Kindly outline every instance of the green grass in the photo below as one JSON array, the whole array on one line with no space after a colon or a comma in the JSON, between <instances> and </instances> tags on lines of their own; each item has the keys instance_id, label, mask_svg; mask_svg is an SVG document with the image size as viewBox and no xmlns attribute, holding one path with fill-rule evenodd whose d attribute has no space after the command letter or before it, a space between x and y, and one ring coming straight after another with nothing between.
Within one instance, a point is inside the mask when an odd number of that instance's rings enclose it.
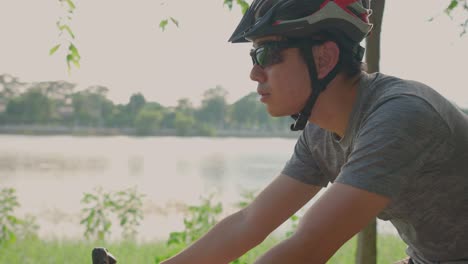
<instances>
[{"instance_id":1,"label":"green grass","mask_svg":"<svg viewBox=\"0 0 468 264\"><path fill-rule=\"evenodd\" d=\"M14 264L18 263L25 264L51 264L60 263L75 264L91 263L91 251L94 246L102 246L108 248L117 258L119 263L124 264L155 263L155 257L167 254L170 251L175 251L166 247L164 242L156 243L148 243L140 244L132 242L112 243L96 242L52 241L29 240L25 241L21 241L6 247L0 247L0 263L9 264ZM400 239L394 236L379 236L378 241L378 263L392 263L405 257L405 245ZM337 264L354 264L355 256L355 239L352 239L340 249L328 263ZM279 241L272 239L267 239L266 241L245 255L240 259L246 263L252 263L257 257L270 248Z\"/></svg>"},{"instance_id":2,"label":"green grass","mask_svg":"<svg viewBox=\"0 0 468 264\"><path fill-rule=\"evenodd\" d=\"M402 259L406 257L405 251L407 246L399 237L391 235L379 235L377 245L377 263L382 264L390 264ZM357 239L353 238L344 245L331 259L328 263L337 264L355 264L356 244L356 240Z\"/></svg>"}]
</instances>

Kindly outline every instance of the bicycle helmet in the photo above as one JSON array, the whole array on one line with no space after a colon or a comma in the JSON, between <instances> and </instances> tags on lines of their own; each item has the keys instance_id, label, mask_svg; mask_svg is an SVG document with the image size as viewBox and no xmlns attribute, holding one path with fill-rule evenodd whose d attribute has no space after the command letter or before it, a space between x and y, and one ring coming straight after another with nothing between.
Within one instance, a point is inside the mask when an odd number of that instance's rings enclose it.
<instances>
[{"instance_id":1,"label":"bicycle helmet","mask_svg":"<svg viewBox=\"0 0 468 264\"><path fill-rule=\"evenodd\" d=\"M307 42L313 35L324 34L332 40L339 44L340 48L349 49L360 62L363 58L364 50L359 44L371 31L373 25L369 23L370 10L368 0L254 0L230 38L230 42L235 43L250 42L257 38L274 35L281 36L287 39L304 39L304 44L299 47L309 69L312 87L312 93L301 112L292 116L296 121L290 128L295 131L304 129L316 100L319 95L337 74L337 66L324 78L319 80L311 49L311 42Z\"/></svg>"}]
</instances>

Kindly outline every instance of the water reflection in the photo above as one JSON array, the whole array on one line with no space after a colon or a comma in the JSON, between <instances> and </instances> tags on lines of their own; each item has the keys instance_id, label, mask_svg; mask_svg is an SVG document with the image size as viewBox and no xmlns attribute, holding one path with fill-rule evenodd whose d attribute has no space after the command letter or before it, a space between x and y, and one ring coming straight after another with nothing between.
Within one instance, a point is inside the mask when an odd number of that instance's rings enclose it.
<instances>
[{"instance_id":1,"label":"water reflection","mask_svg":"<svg viewBox=\"0 0 468 264\"><path fill-rule=\"evenodd\" d=\"M19 171L56 171L65 172L69 171L73 172L78 171L102 171L106 170L108 165L105 159L98 157L86 157L54 155L52 154L46 155L23 153L0 153L0 172Z\"/></svg>"},{"instance_id":2,"label":"water reflection","mask_svg":"<svg viewBox=\"0 0 468 264\"><path fill-rule=\"evenodd\" d=\"M144 172L144 157L140 156L130 156L128 159L128 174L131 176L138 176L143 174Z\"/></svg>"},{"instance_id":3,"label":"water reflection","mask_svg":"<svg viewBox=\"0 0 468 264\"><path fill-rule=\"evenodd\" d=\"M225 192L224 187L226 184L227 177L226 173L227 167L226 169L227 164L225 158L225 156L221 153L213 153L208 156L203 158L200 165L200 174L203 180L207 184L206 188L214 189L220 192Z\"/></svg>"},{"instance_id":4,"label":"water reflection","mask_svg":"<svg viewBox=\"0 0 468 264\"><path fill-rule=\"evenodd\" d=\"M277 169L288 157L294 143L291 139L230 139L184 138L74 137L57 136L52 137L0 136L0 143L3 147L0 151L0 185L16 188L21 207L17 213L21 215L31 214L36 216L41 229L39 235L44 238L81 238L83 230L79 224L81 217L80 211L83 206L80 202L84 192L91 192L100 185L107 191L122 190L133 186L146 195L144 203L145 219L140 228L141 239L151 239L164 237L169 232L182 227L182 215L186 210L187 204L197 204L203 196L214 193L215 199L226 204L226 210L240 199L240 186L259 189L269 181L277 173ZM118 232L112 233L118 237Z\"/></svg>"},{"instance_id":5,"label":"water reflection","mask_svg":"<svg viewBox=\"0 0 468 264\"><path fill-rule=\"evenodd\" d=\"M107 137L60 137L0 136L0 186L16 188L21 208L16 212L21 216L29 214L36 216L40 227L39 234L42 238L81 238L84 230L79 224L82 216L80 211L83 206L80 202L85 192L91 192L97 187L102 186L106 191L123 190L135 186L139 192L145 194L143 209L146 217L139 229L139 240L165 239L170 231L179 230L183 227L183 215L188 205L199 204L201 198L215 193L214 199L223 203L226 214L236 209L234 205L242 199L240 195L243 190L253 191L262 189L277 175L290 156L295 143L295 139L179 138L172 137L150 138ZM113 230L111 238L119 238L119 230Z\"/></svg>"}]
</instances>

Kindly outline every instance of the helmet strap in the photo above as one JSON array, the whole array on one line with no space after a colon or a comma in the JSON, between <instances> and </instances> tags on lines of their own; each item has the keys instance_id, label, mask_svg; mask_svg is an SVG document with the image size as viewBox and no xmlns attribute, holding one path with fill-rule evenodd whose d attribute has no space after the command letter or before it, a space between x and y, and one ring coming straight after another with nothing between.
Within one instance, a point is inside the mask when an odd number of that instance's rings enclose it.
<instances>
[{"instance_id":1,"label":"helmet strap","mask_svg":"<svg viewBox=\"0 0 468 264\"><path fill-rule=\"evenodd\" d=\"M336 76L338 72L338 65L340 64L340 60L336 65L323 79L318 79L317 67L316 67L311 45L305 40L300 46L300 50L303 57L307 65L311 82L311 94L302 110L298 113L291 116L295 121L290 128L292 131L296 131L303 130L307 123L313 108L320 93L324 91L328 85Z\"/></svg>"}]
</instances>

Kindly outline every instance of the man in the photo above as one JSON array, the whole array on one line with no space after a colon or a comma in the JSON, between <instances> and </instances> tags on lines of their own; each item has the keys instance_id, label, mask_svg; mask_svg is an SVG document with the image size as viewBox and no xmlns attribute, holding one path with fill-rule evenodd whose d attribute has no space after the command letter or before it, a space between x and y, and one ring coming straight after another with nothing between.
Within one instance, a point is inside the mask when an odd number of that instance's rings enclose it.
<instances>
[{"instance_id":1,"label":"man","mask_svg":"<svg viewBox=\"0 0 468 264\"><path fill-rule=\"evenodd\" d=\"M407 244L411 263L468 263L468 117L435 91L423 84L381 74L367 74L360 69L363 51L359 44L369 33L372 27L367 20L370 13L366 4L358 0L254 0L230 39L231 43L253 41L251 79L258 83L257 91L271 116L292 115L296 120L292 130L304 130L297 143L293 155L279 176L246 208L224 219L203 237L178 255L163 263L228 263L263 241L271 232L305 204L323 187L330 185L324 194L308 209L294 235L274 247L255 262L259 264L290 263L324 263L349 239L363 228L375 217L391 221Z\"/></svg>"}]
</instances>

